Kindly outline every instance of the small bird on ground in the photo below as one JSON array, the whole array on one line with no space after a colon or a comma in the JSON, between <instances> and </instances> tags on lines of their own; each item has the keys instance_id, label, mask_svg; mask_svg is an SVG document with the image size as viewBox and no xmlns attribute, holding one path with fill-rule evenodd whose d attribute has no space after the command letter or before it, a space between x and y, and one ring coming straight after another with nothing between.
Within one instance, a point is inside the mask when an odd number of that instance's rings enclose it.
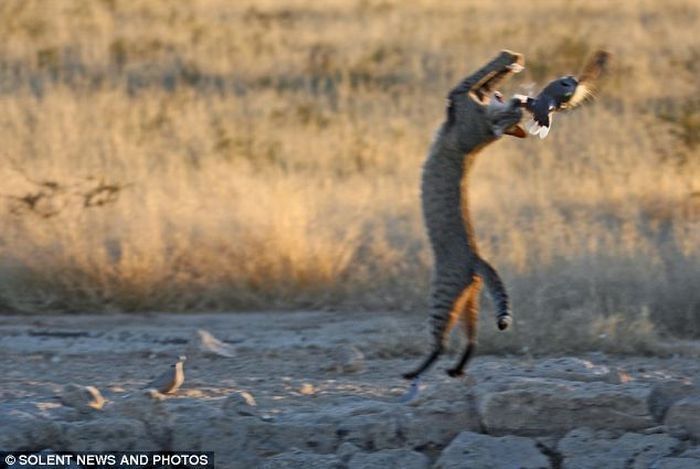
<instances>
[{"instance_id":1,"label":"small bird on ground","mask_svg":"<svg viewBox=\"0 0 700 469\"><path fill-rule=\"evenodd\" d=\"M587 62L578 78L571 76L565 76L552 81L535 97L521 97L524 107L532 113L533 121L528 127L529 132L542 138L547 136L551 127L553 113L560 110L571 109L581 104L594 95L596 87L596 81L606 70L610 55L608 51L598 50Z\"/></svg>"},{"instance_id":2,"label":"small bird on ground","mask_svg":"<svg viewBox=\"0 0 700 469\"><path fill-rule=\"evenodd\" d=\"M153 380L152 382L145 386L145 389L154 389L162 394L171 394L177 391L184 382L185 378L183 365L186 358L185 356L180 356L177 362L171 366L169 370Z\"/></svg>"}]
</instances>

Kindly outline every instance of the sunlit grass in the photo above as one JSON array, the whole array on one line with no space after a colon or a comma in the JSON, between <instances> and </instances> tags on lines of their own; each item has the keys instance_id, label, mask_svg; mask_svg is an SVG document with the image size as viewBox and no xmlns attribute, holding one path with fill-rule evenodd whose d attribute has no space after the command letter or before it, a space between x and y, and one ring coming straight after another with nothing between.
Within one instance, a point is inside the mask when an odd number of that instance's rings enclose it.
<instances>
[{"instance_id":1,"label":"sunlit grass","mask_svg":"<svg viewBox=\"0 0 700 469\"><path fill-rule=\"evenodd\" d=\"M559 74L575 72L588 52L603 45L614 53L615 65L597 104L568 115L558 115L548 139L503 140L481 154L472 177L471 202L482 251L503 275L512 294L520 339L505 346L495 334L484 332L485 349L599 347L602 340L623 341L617 349L636 348L656 332L700 336L700 170L697 140L698 88L697 4L684 0L656 3L542 1L539 7L522 10L520 3L398 1L266 2L41 1L17 0L0 5L0 174L4 199L0 207L0 304L5 311L158 311L322 308L423 310L431 259L420 218L418 184L421 162L443 111L445 93L455 81L505 47L525 53L527 70L503 91L519 92ZM102 184L119 188L102 204L86 204L86 193Z\"/></svg>"}]
</instances>

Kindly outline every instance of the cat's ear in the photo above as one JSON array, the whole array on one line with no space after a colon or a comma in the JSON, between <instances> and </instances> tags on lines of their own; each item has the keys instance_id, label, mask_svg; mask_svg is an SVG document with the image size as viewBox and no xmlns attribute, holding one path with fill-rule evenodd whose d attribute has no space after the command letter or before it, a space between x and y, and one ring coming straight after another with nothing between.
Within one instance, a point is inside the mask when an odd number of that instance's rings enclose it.
<instances>
[{"instance_id":1,"label":"cat's ear","mask_svg":"<svg viewBox=\"0 0 700 469\"><path fill-rule=\"evenodd\" d=\"M516 124L505 131L505 134L519 138L526 138L527 134L523 128L518 124Z\"/></svg>"}]
</instances>

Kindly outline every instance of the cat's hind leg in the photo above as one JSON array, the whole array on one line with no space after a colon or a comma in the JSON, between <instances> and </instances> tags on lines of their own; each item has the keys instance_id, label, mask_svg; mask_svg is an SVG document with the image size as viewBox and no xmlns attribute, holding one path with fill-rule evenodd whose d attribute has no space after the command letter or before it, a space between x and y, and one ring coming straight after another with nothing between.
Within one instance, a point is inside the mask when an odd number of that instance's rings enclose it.
<instances>
[{"instance_id":1,"label":"cat's hind leg","mask_svg":"<svg viewBox=\"0 0 700 469\"><path fill-rule=\"evenodd\" d=\"M447 370L447 374L452 377L462 376L464 373L464 369L476 349L477 341L477 332L479 308L479 298L482 285L482 279L476 275L471 285L466 289L464 305L461 312L462 318L462 324L467 339L467 343L463 352L455 367Z\"/></svg>"}]
</instances>

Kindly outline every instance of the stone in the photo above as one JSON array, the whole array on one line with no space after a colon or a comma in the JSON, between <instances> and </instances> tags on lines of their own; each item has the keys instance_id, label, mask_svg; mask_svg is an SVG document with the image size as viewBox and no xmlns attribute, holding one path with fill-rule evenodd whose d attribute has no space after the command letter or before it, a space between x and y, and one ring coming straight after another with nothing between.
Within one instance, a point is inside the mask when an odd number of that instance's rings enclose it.
<instances>
[{"instance_id":1,"label":"stone","mask_svg":"<svg viewBox=\"0 0 700 469\"><path fill-rule=\"evenodd\" d=\"M358 452L350 460L348 464L348 469L428 469L430 462L428 457L418 452L407 449L389 449L376 452L370 453Z\"/></svg>"},{"instance_id":2,"label":"stone","mask_svg":"<svg viewBox=\"0 0 700 469\"><path fill-rule=\"evenodd\" d=\"M85 386L74 384L68 384L63 387L59 396L59 400L65 405L73 408L79 411L84 412L92 410L101 410L106 401L98 389L93 386Z\"/></svg>"},{"instance_id":3,"label":"stone","mask_svg":"<svg viewBox=\"0 0 700 469\"><path fill-rule=\"evenodd\" d=\"M185 447L189 449L209 450L215 442L211 439L218 439L236 436L240 436L240 432L234 432L232 420L226 416L220 408L203 404L194 400L187 400L168 407L172 429L172 447L177 448Z\"/></svg>"},{"instance_id":4,"label":"stone","mask_svg":"<svg viewBox=\"0 0 700 469\"><path fill-rule=\"evenodd\" d=\"M187 346L187 355L198 356L196 355L215 358L234 358L236 354L234 347L218 339L208 331L200 329L194 333Z\"/></svg>"},{"instance_id":5,"label":"stone","mask_svg":"<svg viewBox=\"0 0 700 469\"><path fill-rule=\"evenodd\" d=\"M343 407L339 409L330 408L323 420L333 422L337 437L342 441L348 441L366 450L375 450L395 448L402 445L403 439L401 435L402 409L398 408L394 404L377 403L372 401L355 406Z\"/></svg>"},{"instance_id":6,"label":"stone","mask_svg":"<svg viewBox=\"0 0 700 469\"><path fill-rule=\"evenodd\" d=\"M138 420L144 423L147 431L152 439L162 446L167 446L170 440L171 422L171 414L165 403L166 397L154 390L145 390L116 401L106 409L110 416L116 418L129 418Z\"/></svg>"},{"instance_id":7,"label":"stone","mask_svg":"<svg viewBox=\"0 0 700 469\"><path fill-rule=\"evenodd\" d=\"M56 422L50 419L41 417L21 410L13 409L9 405L0 407L0 448L5 451L33 450L34 451L49 447L59 446L61 439L61 426Z\"/></svg>"},{"instance_id":8,"label":"stone","mask_svg":"<svg viewBox=\"0 0 700 469\"><path fill-rule=\"evenodd\" d=\"M355 445L349 442L344 442L337 448L336 455L344 462L348 462L356 453L361 452L361 449Z\"/></svg>"},{"instance_id":9,"label":"stone","mask_svg":"<svg viewBox=\"0 0 700 469\"><path fill-rule=\"evenodd\" d=\"M462 432L443 450L434 467L438 469L490 469L498 467L510 467L524 469L550 468L549 459L540 452L535 441L526 437L510 436L496 437L470 432Z\"/></svg>"},{"instance_id":10,"label":"stone","mask_svg":"<svg viewBox=\"0 0 700 469\"><path fill-rule=\"evenodd\" d=\"M285 449L291 446L302 448L321 453L334 453L338 444L335 425L325 423L311 422L305 422L303 419L295 418L293 420L285 421L279 421L267 425L269 429L267 433L271 437L261 440L259 440L256 434L256 441L261 441L265 441L265 445L276 444L278 449Z\"/></svg>"},{"instance_id":11,"label":"stone","mask_svg":"<svg viewBox=\"0 0 700 469\"><path fill-rule=\"evenodd\" d=\"M685 458L689 458L700 459L700 446L695 446L697 447L692 447L685 450L680 456L680 457Z\"/></svg>"},{"instance_id":12,"label":"stone","mask_svg":"<svg viewBox=\"0 0 700 469\"><path fill-rule=\"evenodd\" d=\"M697 459L678 457L672 457L668 458L662 458L658 460L651 466L655 469L697 469L700 465L699 461Z\"/></svg>"},{"instance_id":13,"label":"stone","mask_svg":"<svg viewBox=\"0 0 700 469\"><path fill-rule=\"evenodd\" d=\"M655 461L664 456L672 454L680 444L678 440L667 435L661 434L645 435L634 433L626 433L618 438L611 438L610 434L604 431L597 431L587 428L580 428L572 431L559 441L556 449L562 457L562 468L591 469L605 467L606 469L647 468Z\"/></svg>"},{"instance_id":14,"label":"stone","mask_svg":"<svg viewBox=\"0 0 700 469\"><path fill-rule=\"evenodd\" d=\"M204 404L195 400L187 400L167 406L171 416L170 420L171 436L170 448L185 448L189 450L212 451L216 454L216 467L226 467L226 463L230 463L228 467L256 467L257 459L254 449L255 440L266 435L255 432L255 426L263 423L257 417L241 416L232 417L225 414L220 407ZM237 466L230 465L232 461L236 461Z\"/></svg>"},{"instance_id":15,"label":"stone","mask_svg":"<svg viewBox=\"0 0 700 469\"><path fill-rule=\"evenodd\" d=\"M686 380L670 380L655 384L652 389L648 399L648 405L651 413L657 421L662 422L669 407L677 401L696 393L700 393L690 381Z\"/></svg>"},{"instance_id":16,"label":"stone","mask_svg":"<svg viewBox=\"0 0 700 469\"><path fill-rule=\"evenodd\" d=\"M331 355L331 361L327 369L333 371L340 373L354 373L364 370L365 360L364 354L360 350L353 346L347 345L340 345Z\"/></svg>"},{"instance_id":17,"label":"stone","mask_svg":"<svg viewBox=\"0 0 700 469\"><path fill-rule=\"evenodd\" d=\"M225 399L222 405L223 412L227 415L232 416L238 415L245 416L257 416L258 414L257 404L253 396L249 393L245 391L236 391L225 398Z\"/></svg>"},{"instance_id":18,"label":"stone","mask_svg":"<svg viewBox=\"0 0 700 469\"><path fill-rule=\"evenodd\" d=\"M342 468L343 466L338 457L333 454L319 454L302 451L297 449L280 454L262 461L259 467L262 469L288 469L292 468L307 469L325 469Z\"/></svg>"},{"instance_id":19,"label":"stone","mask_svg":"<svg viewBox=\"0 0 700 469\"><path fill-rule=\"evenodd\" d=\"M145 424L139 420L128 418L117 418L111 417L66 424L65 423L63 437L65 441L65 448L70 451L125 451L136 450L145 451L149 450L154 451L160 449L159 445L149 437Z\"/></svg>"},{"instance_id":20,"label":"stone","mask_svg":"<svg viewBox=\"0 0 700 469\"><path fill-rule=\"evenodd\" d=\"M649 388L642 384L632 383L617 385L600 382L576 382L550 378L505 377L498 380L478 384L475 388L478 408L484 425L490 434L513 434L531 436L562 435L576 427L583 426L599 429L609 429L634 430L651 427L656 424L648 410L647 403Z\"/></svg>"},{"instance_id":21,"label":"stone","mask_svg":"<svg viewBox=\"0 0 700 469\"><path fill-rule=\"evenodd\" d=\"M442 447L463 431L481 431L481 422L477 410L465 387L451 380L449 382L440 384L425 390L420 396L421 403L415 406L411 405L406 407L399 421L400 432L408 446L413 447L431 446L436 447Z\"/></svg>"},{"instance_id":22,"label":"stone","mask_svg":"<svg viewBox=\"0 0 700 469\"><path fill-rule=\"evenodd\" d=\"M336 425L329 423L320 422L311 416L306 417L295 415L288 418L282 418L270 423L257 419L248 425L246 436L248 443L247 448L256 454L265 455L286 452L291 446L302 450L323 453L329 453L334 452L338 444L338 439L336 433Z\"/></svg>"},{"instance_id":23,"label":"stone","mask_svg":"<svg viewBox=\"0 0 700 469\"><path fill-rule=\"evenodd\" d=\"M676 429L681 429L696 441L700 439L700 396L690 396L677 401L671 405L666 414L664 424L670 428L672 432Z\"/></svg>"},{"instance_id":24,"label":"stone","mask_svg":"<svg viewBox=\"0 0 700 469\"><path fill-rule=\"evenodd\" d=\"M532 371L534 375L541 377L561 379L565 380L589 382L594 381L598 381L611 382L616 381L617 374L608 367L604 365L597 365L588 360L572 357L562 357L558 358L546 359L540 361L535 364Z\"/></svg>"}]
</instances>

